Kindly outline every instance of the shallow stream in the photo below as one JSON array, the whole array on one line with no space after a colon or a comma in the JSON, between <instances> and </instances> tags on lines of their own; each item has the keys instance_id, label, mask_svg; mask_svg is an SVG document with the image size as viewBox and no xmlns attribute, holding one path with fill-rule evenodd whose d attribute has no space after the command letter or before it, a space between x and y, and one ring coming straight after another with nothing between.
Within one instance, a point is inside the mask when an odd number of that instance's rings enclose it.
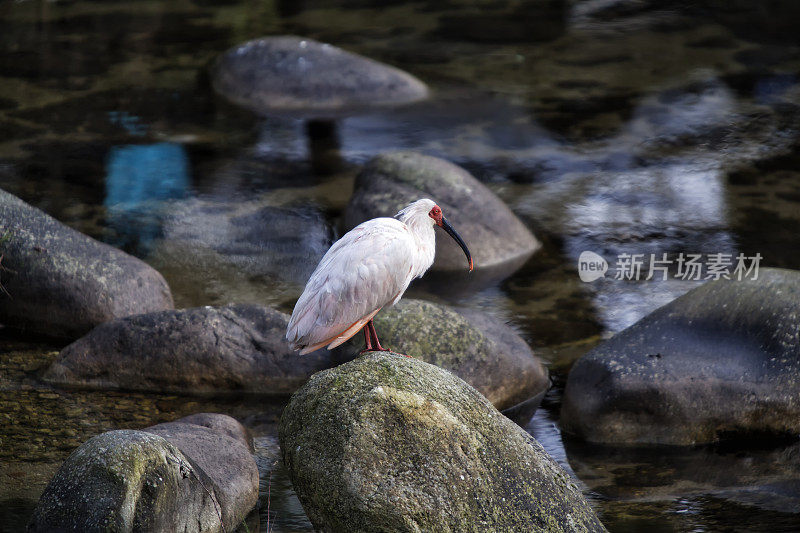
<instances>
[{"instance_id":1,"label":"shallow stream","mask_svg":"<svg viewBox=\"0 0 800 533\"><path fill-rule=\"evenodd\" d=\"M562 439L558 420L561 392L571 362L599 342L701 282L692 280L615 280L614 261L622 254L761 253L761 265L800 269L800 7L792 0L668 2L611 0L467 1L316 0L295 1L207 0L100 2L16 0L0 2L0 186L80 231L141 257L165 274L179 307L253 301L289 311L315 261L341 231L340 220L359 166L376 153L398 148L419 150L463 165L506 201L545 245L512 276L476 283L463 278L418 283L408 294L483 310L511 324L550 366L555 385L527 428L560 463L577 475L609 531L800 531L800 445L796 442L733 442L702 448L607 449ZM22 531L42 490L63 459L84 440L107 429L143 427L200 411L226 412L244 422L257 437L262 482L261 509L248 529L281 532L312 530L283 470L276 463L275 426L284 400L218 399L107 392L53 390L37 378L63 345L0 330L0 531ZM258 118L215 97L206 76L208 64L226 48L260 35L293 33L328 42L407 70L432 86L432 100L409 107L343 118L337 125L344 167L325 177L312 173L303 121L284 117ZM195 247L194 226L226 209L247 210L249 205L271 205L295 225L272 220L273 237L262 242L260 252L225 261L212 247ZM586 284L577 275L577 257L588 249L608 259L612 268L605 278ZM292 229L304 227L299 243Z\"/></svg>"}]
</instances>

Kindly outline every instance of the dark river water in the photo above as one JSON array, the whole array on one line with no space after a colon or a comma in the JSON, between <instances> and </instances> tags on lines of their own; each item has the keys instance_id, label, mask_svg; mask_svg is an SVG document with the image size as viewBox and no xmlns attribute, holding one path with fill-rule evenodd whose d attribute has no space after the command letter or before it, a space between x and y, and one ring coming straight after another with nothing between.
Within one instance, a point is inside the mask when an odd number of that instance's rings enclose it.
<instances>
[{"instance_id":1,"label":"dark river water","mask_svg":"<svg viewBox=\"0 0 800 533\"><path fill-rule=\"evenodd\" d=\"M0 186L76 229L144 259L165 275L179 307L253 301L289 311L315 261L341 230L341 216L360 165L378 152L399 148L419 150L463 165L507 202L545 245L524 266L506 278L472 285L459 280L414 285L408 294L480 309L510 323L550 366L554 386L527 428L559 463L575 474L610 531L800 531L800 445L796 442L735 442L701 448L603 448L561 438L558 418L564 381L571 363L595 344L700 283L692 280L615 280L611 275L588 284L578 278L577 257L588 250L612 262L622 254L761 253L761 265L800 269L800 3L790 0L702 0L697 2L632 0L508 1L269 0L77 1L0 0ZM22 531L47 481L67 455L90 436L114 428L139 428L203 410L230 413L254 430L262 479L261 508L248 530L284 532L312 530L276 457L275 426L285 400L217 399L51 389L37 378L63 345L0 331L0 531ZM303 122L287 117L257 117L223 101L211 91L206 68L222 51L245 40L269 34L296 34L331 43L407 70L431 86L433 98L415 106L342 118L337 127L344 166L325 176L312 172ZM281 238L271 239L256 261L220 255L213 245L224 214L256 205L279 207L305 228L300 237L276 221Z\"/></svg>"}]
</instances>

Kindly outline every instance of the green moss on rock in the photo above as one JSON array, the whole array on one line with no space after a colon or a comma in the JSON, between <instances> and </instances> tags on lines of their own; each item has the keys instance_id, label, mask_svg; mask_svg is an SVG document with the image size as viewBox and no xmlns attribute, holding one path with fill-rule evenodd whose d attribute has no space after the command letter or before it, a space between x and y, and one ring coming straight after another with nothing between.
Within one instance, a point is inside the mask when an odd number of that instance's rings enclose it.
<instances>
[{"instance_id":1,"label":"green moss on rock","mask_svg":"<svg viewBox=\"0 0 800 533\"><path fill-rule=\"evenodd\" d=\"M224 415L201 413L194 416L136 431L126 430L112 431L93 437L76 449L61 466L42 494L28 528L32 532L77 531L83 532L178 531L186 533L210 533L233 529L255 507L258 495L258 470L249 448L251 443L245 429L233 419Z\"/></svg>"},{"instance_id":2,"label":"green moss on rock","mask_svg":"<svg viewBox=\"0 0 800 533\"><path fill-rule=\"evenodd\" d=\"M69 456L43 493L28 530L35 532L66 531L130 531L183 530L186 523L199 526L185 531L219 531L219 519L210 495L204 491L199 480L211 487L210 480L178 449L161 437L139 431L120 430L105 433L90 439Z\"/></svg>"},{"instance_id":3,"label":"green moss on rock","mask_svg":"<svg viewBox=\"0 0 800 533\"><path fill-rule=\"evenodd\" d=\"M501 414L475 389L441 368L391 353L374 351L341 366L318 373L293 396L281 419L280 440L284 459L301 502L316 528L331 532L392 531L601 531L605 530L576 486L533 438Z\"/></svg>"},{"instance_id":4,"label":"green moss on rock","mask_svg":"<svg viewBox=\"0 0 800 533\"><path fill-rule=\"evenodd\" d=\"M444 305L416 299L403 299L397 304L378 313L375 318L375 326L384 347L447 369L480 391L498 409L506 409L544 392L550 387L547 369L526 344L510 327L483 313L467 310L460 310ZM348 345L353 353L363 348L363 335L356 335Z\"/></svg>"}]
</instances>

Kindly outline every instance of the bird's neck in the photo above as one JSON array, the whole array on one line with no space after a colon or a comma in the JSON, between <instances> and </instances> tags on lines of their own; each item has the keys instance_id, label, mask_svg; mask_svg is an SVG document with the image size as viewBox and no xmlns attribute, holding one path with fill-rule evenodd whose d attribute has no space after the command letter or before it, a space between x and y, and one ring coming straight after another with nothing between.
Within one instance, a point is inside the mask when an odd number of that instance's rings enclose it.
<instances>
[{"instance_id":1,"label":"bird's neck","mask_svg":"<svg viewBox=\"0 0 800 533\"><path fill-rule=\"evenodd\" d=\"M417 271L415 277L421 276L433 264L435 253L435 234L434 227L429 218L427 216L425 220L416 219L412 218L405 221L416 241L419 250L418 263L415 270Z\"/></svg>"},{"instance_id":2,"label":"bird's neck","mask_svg":"<svg viewBox=\"0 0 800 533\"><path fill-rule=\"evenodd\" d=\"M434 241L435 239L434 227L430 218L426 216L424 219L421 217L410 217L403 221L411 231L414 236L420 239Z\"/></svg>"}]
</instances>

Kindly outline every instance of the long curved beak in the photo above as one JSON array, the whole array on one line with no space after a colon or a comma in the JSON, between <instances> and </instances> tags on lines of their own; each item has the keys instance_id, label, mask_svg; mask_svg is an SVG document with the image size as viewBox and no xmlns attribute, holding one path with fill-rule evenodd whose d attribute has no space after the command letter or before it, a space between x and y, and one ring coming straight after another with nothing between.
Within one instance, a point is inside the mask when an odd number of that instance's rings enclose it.
<instances>
[{"instance_id":1,"label":"long curved beak","mask_svg":"<svg viewBox=\"0 0 800 533\"><path fill-rule=\"evenodd\" d=\"M453 227L449 223L443 216L442 218L442 222L440 226L455 240L462 249L467 257L469 264L469 271L471 272L473 269L473 260L471 256L470 252L467 246L463 240Z\"/></svg>"}]
</instances>

